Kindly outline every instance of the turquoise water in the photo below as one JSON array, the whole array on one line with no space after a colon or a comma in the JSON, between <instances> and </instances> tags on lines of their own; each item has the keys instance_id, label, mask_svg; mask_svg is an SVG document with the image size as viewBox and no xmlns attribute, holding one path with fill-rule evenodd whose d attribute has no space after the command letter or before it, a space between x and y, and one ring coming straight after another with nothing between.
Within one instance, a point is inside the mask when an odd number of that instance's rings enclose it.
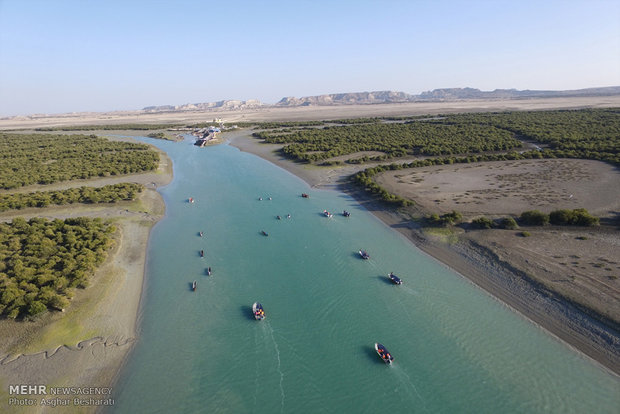
<instances>
[{"instance_id":1,"label":"turquoise water","mask_svg":"<svg viewBox=\"0 0 620 414\"><path fill-rule=\"evenodd\" d=\"M148 247L147 274L141 314L139 340L115 388L115 413L306 413L614 413L620 406L620 381L426 255L347 196L337 192L310 189L302 180L259 158L226 145L198 149L189 142L177 143L144 139L166 151L174 162L174 182L160 190L167 205L166 217L154 227ZM396 358L393 366L386 366L374 352L374 342L382 342ZM253 320L250 306L257 300L263 304L267 318L260 322ZM336 214L330 219L322 216L323 209L338 213L345 209L353 213L349 219ZM405 281L401 286L392 285L385 276L392 270ZM372 255L369 261L361 260L356 252L362 247ZM195 293L189 289L193 279L199 283ZM207 265L214 269L211 277L205 275ZM299 197L302 192L310 193L310 199Z\"/></svg>"}]
</instances>

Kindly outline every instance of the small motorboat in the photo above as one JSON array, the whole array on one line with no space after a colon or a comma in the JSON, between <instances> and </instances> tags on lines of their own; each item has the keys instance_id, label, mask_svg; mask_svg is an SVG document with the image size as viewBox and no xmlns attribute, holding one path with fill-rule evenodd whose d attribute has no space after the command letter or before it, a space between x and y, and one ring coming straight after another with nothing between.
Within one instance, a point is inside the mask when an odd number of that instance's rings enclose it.
<instances>
[{"instance_id":1,"label":"small motorboat","mask_svg":"<svg viewBox=\"0 0 620 414\"><path fill-rule=\"evenodd\" d=\"M200 250L200 257L204 257L204 250Z\"/></svg>"},{"instance_id":2,"label":"small motorboat","mask_svg":"<svg viewBox=\"0 0 620 414\"><path fill-rule=\"evenodd\" d=\"M272 200L272 197L268 197L268 200Z\"/></svg>"},{"instance_id":3,"label":"small motorboat","mask_svg":"<svg viewBox=\"0 0 620 414\"><path fill-rule=\"evenodd\" d=\"M370 256L365 250L359 250L359 254L362 259L367 260L371 257Z\"/></svg>"},{"instance_id":4,"label":"small motorboat","mask_svg":"<svg viewBox=\"0 0 620 414\"><path fill-rule=\"evenodd\" d=\"M350 212L349 212L345 210L344 210L342 214L344 217L350 217Z\"/></svg>"},{"instance_id":5,"label":"small motorboat","mask_svg":"<svg viewBox=\"0 0 620 414\"><path fill-rule=\"evenodd\" d=\"M254 316L256 320L262 320L266 317L265 314L264 310L261 304L257 302L255 302L252 307L252 309Z\"/></svg>"},{"instance_id":6,"label":"small motorboat","mask_svg":"<svg viewBox=\"0 0 620 414\"><path fill-rule=\"evenodd\" d=\"M188 200L189 203L194 203L194 200L191 196Z\"/></svg>"},{"instance_id":7,"label":"small motorboat","mask_svg":"<svg viewBox=\"0 0 620 414\"><path fill-rule=\"evenodd\" d=\"M394 359L392 355L389 352L383 345L379 343L375 343L375 350L386 364L391 365Z\"/></svg>"},{"instance_id":8,"label":"small motorboat","mask_svg":"<svg viewBox=\"0 0 620 414\"><path fill-rule=\"evenodd\" d=\"M261 230L261 234L264 236L268 236L268 233L263 230Z\"/></svg>"},{"instance_id":9,"label":"small motorboat","mask_svg":"<svg viewBox=\"0 0 620 414\"><path fill-rule=\"evenodd\" d=\"M333 214L329 212L326 210L324 210L323 213L324 216L329 218L333 217Z\"/></svg>"},{"instance_id":10,"label":"small motorboat","mask_svg":"<svg viewBox=\"0 0 620 414\"><path fill-rule=\"evenodd\" d=\"M261 201L264 199L261 197L259 197L258 200Z\"/></svg>"},{"instance_id":11,"label":"small motorboat","mask_svg":"<svg viewBox=\"0 0 620 414\"><path fill-rule=\"evenodd\" d=\"M279 215L278 215L275 217L279 220L281 220L281 216Z\"/></svg>"},{"instance_id":12,"label":"small motorboat","mask_svg":"<svg viewBox=\"0 0 620 414\"><path fill-rule=\"evenodd\" d=\"M203 233L201 230L199 233L200 238L201 237L203 237Z\"/></svg>"},{"instance_id":13,"label":"small motorboat","mask_svg":"<svg viewBox=\"0 0 620 414\"><path fill-rule=\"evenodd\" d=\"M195 291L197 287L197 281L193 281L191 289L193 290L191 291Z\"/></svg>"},{"instance_id":14,"label":"small motorboat","mask_svg":"<svg viewBox=\"0 0 620 414\"><path fill-rule=\"evenodd\" d=\"M207 274L209 277L212 273L212 271L211 267L208 267L206 273L207 271Z\"/></svg>"},{"instance_id":15,"label":"small motorboat","mask_svg":"<svg viewBox=\"0 0 620 414\"><path fill-rule=\"evenodd\" d=\"M301 197L305 198L309 198L309 195L307 193L303 193L302 192Z\"/></svg>"},{"instance_id":16,"label":"small motorboat","mask_svg":"<svg viewBox=\"0 0 620 414\"><path fill-rule=\"evenodd\" d=\"M287 214L287 219L291 219L291 215L289 214Z\"/></svg>"},{"instance_id":17,"label":"small motorboat","mask_svg":"<svg viewBox=\"0 0 620 414\"><path fill-rule=\"evenodd\" d=\"M391 281L395 284L398 285L402 284L402 280L391 272L388 276Z\"/></svg>"}]
</instances>

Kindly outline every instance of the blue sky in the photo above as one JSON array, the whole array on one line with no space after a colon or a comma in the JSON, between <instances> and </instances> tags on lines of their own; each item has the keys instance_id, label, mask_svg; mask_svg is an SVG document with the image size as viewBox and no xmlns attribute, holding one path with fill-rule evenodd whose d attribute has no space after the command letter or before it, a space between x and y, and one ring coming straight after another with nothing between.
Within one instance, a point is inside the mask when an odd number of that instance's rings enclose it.
<instances>
[{"instance_id":1,"label":"blue sky","mask_svg":"<svg viewBox=\"0 0 620 414\"><path fill-rule=\"evenodd\" d=\"M502 88L558 90L620 85L620 0L414 1L317 1L185 1L0 0L0 115L136 109L151 105L178 104L234 99L257 99L271 104L286 96L304 96L343 92L393 90L416 94L437 88L472 87L487 90Z\"/></svg>"}]
</instances>

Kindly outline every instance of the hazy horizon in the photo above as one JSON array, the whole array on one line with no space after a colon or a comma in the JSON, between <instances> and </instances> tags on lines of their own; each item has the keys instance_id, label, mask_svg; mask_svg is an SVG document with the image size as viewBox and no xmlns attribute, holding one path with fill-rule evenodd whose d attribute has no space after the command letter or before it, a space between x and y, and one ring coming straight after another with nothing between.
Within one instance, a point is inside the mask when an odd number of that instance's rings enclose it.
<instances>
[{"instance_id":1,"label":"hazy horizon","mask_svg":"<svg viewBox=\"0 0 620 414\"><path fill-rule=\"evenodd\" d=\"M608 0L584 1L513 2L503 1L395 1L289 2L275 1L259 4L252 2L145 1L92 3L69 0L60 2L0 0L0 117L41 113L96 112L139 109L150 106L253 99L272 104L287 96L301 97L336 93L393 90L416 95L433 89L471 87L486 91L498 89L569 90L620 85L620 2Z\"/></svg>"}]
</instances>

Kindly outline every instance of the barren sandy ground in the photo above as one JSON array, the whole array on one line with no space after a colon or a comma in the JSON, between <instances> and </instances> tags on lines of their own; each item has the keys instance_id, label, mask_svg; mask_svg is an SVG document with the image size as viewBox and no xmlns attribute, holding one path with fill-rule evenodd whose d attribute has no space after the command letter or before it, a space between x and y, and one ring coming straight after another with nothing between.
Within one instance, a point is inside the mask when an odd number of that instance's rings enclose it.
<instances>
[{"instance_id":1,"label":"barren sandy ground","mask_svg":"<svg viewBox=\"0 0 620 414\"><path fill-rule=\"evenodd\" d=\"M137 111L124 111L101 113L74 113L64 114L19 116L0 119L0 130L59 126L66 125L84 125L101 124L202 122L221 117L224 122L287 120L292 121L302 120L335 119L382 116L402 116L464 112L479 112L525 110L572 109L583 108L620 107L620 96L606 96L604 97L554 98L521 99L509 100L480 100L440 102L422 102L395 104L325 106L263 108L254 110L226 111L202 111L170 112L154 114Z\"/></svg>"},{"instance_id":2,"label":"barren sandy ground","mask_svg":"<svg viewBox=\"0 0 620 414\"><path fill-rule=\"evenodd\" d=\"M104 185L119 182L135 182L145 184L147 188L137 201L106 205L81 205L59 206L42 209L29 208L17 212L9 211L0 214L0 221L8 221L17 216L28 218L32 217L61 218L82 216L101 217L113 220L118 228L115 247L101 267L96 272L89 287L83 290L78 290L70 306L65 313L51 312L33 322L0 321L0 412L26 412L13 406L7 406L8 397L7 392L9 384L45 384L49 386L111 387L136 337L136 324L143 283L147 241L152 225L164 215L164 202L154 188L168 183L172 176L171 162L164 153L157 172L120 177L98 179L93 181L83 180L61 183L50 186L32 186L22 191L57 189L86 185ZM27 412L54 412L60 408L39 407L27 410ZM94 409L63 407L62 412L90 412Z\"/></svg>"},{"instance_id":3,"label":"barren sandy ground","mask_svg":"<svg viewBox=\"0 0 620 414\"><path fill-rule=\"evenodd\" d=\"M585 208L590 212L598 216L607 216L615 212L620 212L620 169L603 162L590 160L560 159L531 160L486 162L471 164L455 164L385 172L375 178L376 182L391 192L413 200L425 209L442 214L454 210L469 216L482 215L495 216L518 215L525 211L535 209L547 212L557 209Z\"/></svg>"},{"instance_id":4,"label":"barren sandy ground","mask_svg":"<svg viewBox=\"0 0 620 414\"><path fill-rule=\"evenodd\" d=\"M497 230L471 231L464 236L496 253L498 259L507 261L546 287L577 303L585 306L616 322L620 322L620 258L617 254L620 250L620 233L612 229L557 227L546 229L527 227L530 237L521 237L521 231Z\"/></svg>"}]
</instances>

